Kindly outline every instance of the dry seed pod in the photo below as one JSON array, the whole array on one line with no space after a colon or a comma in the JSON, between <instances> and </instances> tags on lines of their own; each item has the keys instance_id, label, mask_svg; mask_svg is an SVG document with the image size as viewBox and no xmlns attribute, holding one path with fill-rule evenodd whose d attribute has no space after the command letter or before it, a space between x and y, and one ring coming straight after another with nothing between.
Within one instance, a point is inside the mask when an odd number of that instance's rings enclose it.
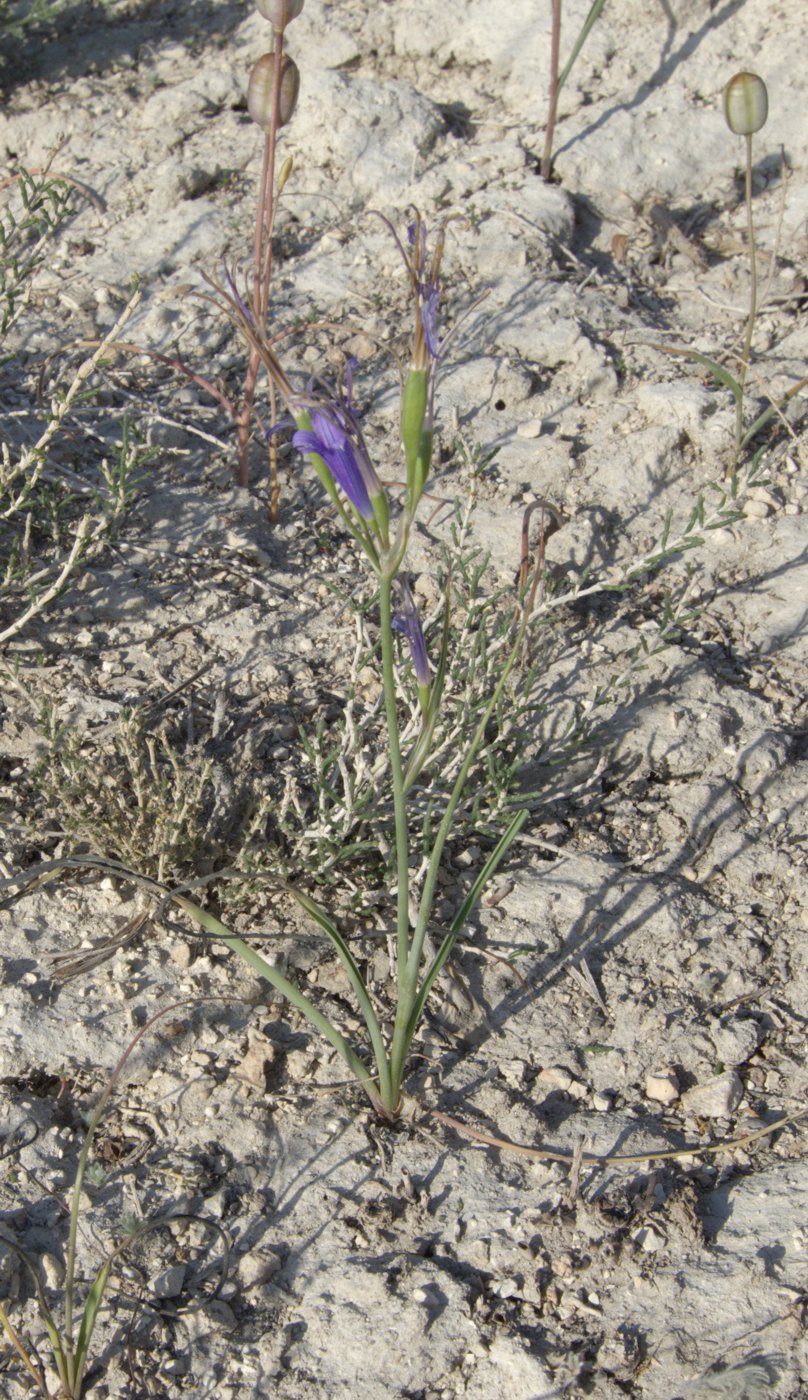
<instances>
[{"instance_id":1,"label":"dry seed pod","mask_svg":"<svg viewBox=\"0 0 808 1400\"><path fill-rule=\"evenodd\" d=\"M300 15L303 8L304 0L256 0L257 8L264 18L271 22L276 30L281 31L285 28L287 24Z\"/></svg>"},{"instance_id":2,"label":"dry seed pod","mask_svg":"<svg viewBox=\"0 0 808 1400\"><path fill-rule=\"evenodd\" d=\"M272 124L274 101L275 55L271 52L262 56L253 67L248 84L247 103L249 116L268 133ZM281 61L278 127L282 127L290 120L295 108L299 91L300 75L296 63L287 55L283 55Z\"/></svg>"},{"instance_id":3,"label":"dry seed pod","mask_svg":"<svg viewBox=\"0 0 808 1400\"><path fill-rule=\"evenodd\" d=\"M758 75L750 72L741 72L733 77L726 85L723 96L724 114L730 130L737 135L750 136L762 128L768 117L768 99L766 85Z\"/></svg>"}]
</instances>

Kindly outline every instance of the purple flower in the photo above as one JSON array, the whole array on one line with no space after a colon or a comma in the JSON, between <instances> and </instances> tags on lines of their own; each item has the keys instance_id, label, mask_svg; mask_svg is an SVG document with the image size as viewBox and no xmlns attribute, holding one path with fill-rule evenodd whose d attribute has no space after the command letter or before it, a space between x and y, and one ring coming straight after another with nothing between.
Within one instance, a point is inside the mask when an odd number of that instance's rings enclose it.
<instances>
[{"instance_id":1,"label":"purple flower","mask_svg":"<svg viewBox=\"0 0 808 1400\"><path fill-rule=\"evenodd\" d=\"M440 294L440 284L438 280L433 284L424 284L421 289L419 306L421 326L424 340L429 358L433 362L437 360L440 349L438 330L438 306Z\"/></svg>"},{"instance_id":2,"label":"purple flower","mask_svg":"<svg viewBox=\"0 0 808 1400\"><path fill-rule=\"evenodd\" d=\"M407 241L409 252L407 262L417 301L417 317L415 339L413 349L413 362L426 369L437 361L441 349L438 331L438 308L441 291L441 285L439 273L443 250L444 230L439 231L431 262L428 266L426 226L419 213L407 227Z\"/></svg>"},{"instance_id":3,"label":"purple flower","mask_svg":"<svg viewBox=\"0 0 808 1400\"><path fill-rule=\"evenodd\" d=\"M351 363L346 378L346 392L344 397L332 400L314 401L309 408L303 401L300 408L308 412L311 428L300 428L293 436L293 444L303 454L318 454L325 463L334 480L363 518L367 520L374 518L372 499L383 495L383 488L371 461L351 404Z\"/></svg>"},{"instance_id":4,"label":"purple flower","mask_svg":"<svg viewBox=\"0 0 808 1400\"><path fill-rule=\"evenodd\" d=\"M415 671L418 687L429 687L431 679L424 634L419 614L408 584L399 579L397 583L400 605L392 620L392 626L407 638Z\"/></svg>"}]
</instances>

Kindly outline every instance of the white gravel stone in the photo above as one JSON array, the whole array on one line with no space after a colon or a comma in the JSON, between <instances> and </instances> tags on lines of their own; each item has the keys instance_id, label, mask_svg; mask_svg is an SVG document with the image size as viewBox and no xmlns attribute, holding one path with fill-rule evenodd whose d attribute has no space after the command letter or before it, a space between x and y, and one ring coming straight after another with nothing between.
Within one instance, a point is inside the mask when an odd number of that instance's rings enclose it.
<instances>
[{"instance_id":1,"label":"white gravel stone","mask_svg":"<svg viewBox=\"0 0 808 1400\"><path fill-rule=\"evenodd\" d=\"M45 1283L48 1288L57 1289L61 1287L65 1278L65 1267L61 1259L49 1251L44 1251L40 1257L39 1263Z\"/></svg>"},{"instance_id":2,"label":"white gravel stone","mask_svg":"<svg viewBox=\"0 0 808 1400\"><path fill-rule=\"evenodd\" d=\"M153 1279L151 1287L156 1297L163 1299L171 1299L177 1297L181 1292L185 1281L186 1269L185 1264L175 1264L167 1268Z\"/></svg>"},{"instance_id":3,"label":"white gravel stone","mask_svg":"<svg viewBox=\"0 0 808 1400\"><path fill-rule=\"evenodd\" d=\"M743 504L742 509L744 516L750 519L766 519L770 513L770 507L766 502L752 499L747 499Z\"/></svg>"},{"instance_id":4,"label":"white gravel stone","mask_svg":"<svg viewBox=\"0 0 808 1400\"><path fill-rule=\"evenodd\" d=\"M743 1097L743 1084L737 1073L731 1070L687 1091L682 1097L682 1106L690 1113L707 1118L726 1116L734 1111Z\"/></svg>"},{"instance_id":5,"label":"white gravel stone","mask_svg":"<svg viewBox=\"0 0 808 1400\"><path fill-rule=\"evenodd\" d=\"M543 424L543 419L538 417L534 417L519 424L517 428L517 435L522 438L527 439L535 439L541 435Z\"/></svg>"},{"instance_id":6,"label":"white gravel stone","mask_svg":"<svg viewBox=\"0 0 808 1400\"><path fill-rule=\"evenodd\" d=\"M550 1066L541 1070L537 1077L537 1083L550 1092L557 1091L566 1093L575 1100L582 1100L587 1096L588 1092L587 1086L564 1067L558 1066Z\"/></svg>"},{"instance_id":7,"label":"white gravel stone","mask_svg":"<svg viewBox=\"0 0 808 1400\"><path fill-rule=\"evenodd\" d=\"M646 1097L653 1101L667 1106L675 1102L679 1095L680 1088L677 1074L671 1069L664 1069L647 1075L645 1085L645 1091Z\"/></svg>"},{"instance_id":8,"label":"white gravel stone","mask_svg":"<svg viewBox=\"0 0 808 1400\"><path fill-rule=\"evenodd\" d=\"M246 1290L257 1287L267 1282L278 1273L282 1265L282 1261L280 1255L271 1249L260 1253L250 1253L243 1256L239 1262L237 1271L239 1283L242 1289Z\"/></svg>"},{"instance_id":9,"label":"white gravel stone","mask_svg":"<svg viewBox=\"0 0 808 1400\"><path fill-rule=\"evenodd\" d=\"M710 1037L715 1047L716 1057L724 1065L731 1068L746 1062L758 1047L760 1035L757 1023L750 1019L733 1019L725 1022L721 1022L709 1028Z\"/></svg>"}]
</instances>

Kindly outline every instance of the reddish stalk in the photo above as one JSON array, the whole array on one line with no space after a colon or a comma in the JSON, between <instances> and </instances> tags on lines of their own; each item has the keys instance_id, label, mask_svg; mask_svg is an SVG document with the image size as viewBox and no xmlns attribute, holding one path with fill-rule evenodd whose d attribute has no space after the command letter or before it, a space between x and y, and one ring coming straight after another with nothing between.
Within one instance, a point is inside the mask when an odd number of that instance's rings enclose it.
<instances>
[{"instance_id":1,"label":"reddish stalk","mask_svg":"<svg viewBox=\"0 0 808 1400\"><path fill-rule=\"evenodd\" d=\"M261 180L259 190L253 258L253 310L258 328L265 329L268 316L271 284L272 240L275 212L274 196L277 135L279 125L283 47L283 30L276 30L274 36L274 80L272 122L265 138ZM249 480L249 437L256 387L261 361L257 350L251 349L245 380L244 394L237 420L238 477L240 487L247 487ZM276 520L279 490L277 476L277 454L273 438L269 450L271 485L270 513L273 524ZM274 395L272 401L273 423L275 416Z\"/></svg>"}]
</instances>

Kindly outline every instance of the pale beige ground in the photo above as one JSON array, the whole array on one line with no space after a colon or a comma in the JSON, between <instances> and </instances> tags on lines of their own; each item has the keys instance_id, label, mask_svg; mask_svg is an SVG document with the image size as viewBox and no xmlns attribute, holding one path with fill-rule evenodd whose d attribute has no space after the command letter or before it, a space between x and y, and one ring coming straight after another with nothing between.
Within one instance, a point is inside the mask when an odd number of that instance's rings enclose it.
<instances>
[{"instance_id":1,"label":"pale beige ground","mask_svg":"<svg viewBox=\"0 0 808 1400\"><path fill-rule=\"evenodd\" d=\"M201 949L188 966L174 936L158 930L82 980L57 985L46 955L115 931L134 910L132 889L109 882L33 894L3 915L0 1068L4 1131L34 1123L38 1135L0 1185L1 1223L32 1251L64 1254L62 1199L75 1167L80 1118L138 1024L182 996L236 997L176 1015L170 1035L148 1037L105 1127L107 1183L95 1190L80 1243L88 1270L125 1215L197 1210L229 1231L234 1253L220 1298L203 1306L193 1261L160 1312L136 1300L137 1277L117 1282L100 1329L96 1397L321 1397L507 1400L802 1396L808 1387L804 1318L808 1262L805 1126L717 1156L584 1170L571 1196L568 1167L475 1146L428 1117L390 1131L371 1122L317 1040L228 959ZM371 354L373 335L401 345L404 277L375 207L403 227L408 207L467 216L451 228L444 280L449 305L461 309L488 287L447 364L441 400L441 498L468 490L451 448L456 435L500 452L481 489L475 527L501 583L515 577L524 507L547 497L565 518L547 553L554 567L601 573L653 547L669 508L679 529L702 488L721 478L734 426L730 402L699 370L659 348L687 343L710 355L741 346L748 282L738 144L723 125L720 88L738 68L755 67L769 83L771 120L756 142L755 201L764 294L749 393L763 404L805 374L808 207L803 5L798 0L608 4L561 99L555 186L540 181L549 23L545 2L310 0L287 39L302 68L301 104L282 146L296 161L279 227L278 314L350 322L374 448L394 439L395 380L389 359ZM663 591L697 569L681 636L609 701L594 748L548 773L524 843L472 927L422 1042L411 1086L418 1102L520 1143L618 1154L717 1141L798 1112L805 1105L806 909L806 459L799 401L775 439L747 520L716 532L642 595L568 608L544 644L548 736L614 674L659 622ZM195 388L129 358L112 371L99 432L123 403L158 450L119 541L9 653L31 701L10 685L4 697L3 778L10 864L53 852L57 837L21 835L39 700L51 696L64 720L96 732L128 707L182 686L203 743L218 708L224 735L257 733L250 764L273 763L272 706L311 713L355 644L320 581L358 578L345 540L325 554L314 542L334 535L321 494L293 468L284 478L280 529L269 528L260 455L250 496L231 487L229 425ZM246 71L268 42L265 22L233 5L117 7L39 46L10 82L0 121L0 169L43 164L51 151L105 203L84 205L39 278L25 330L31 361L109 328L136 272L145 293L129 339L231 376L240 351L217 316L187 296L205 271L248 256L260 141L242 108ZM311 936L282 947L343 1019L351 1014L340 977ZM429 581L446 516L416 537L412 568ZM176 1259L156 1236L141 1262L146 1286ZM13 1267L0 1265L20 1326L34 1315ZM300 360L307 374L335 371L313 347ZM565 5L565 44L588 7ZM669 1105L648 1091L674 1071ZM278 932L268 905L260 927Z\"/></svg>"}]
</instances>

